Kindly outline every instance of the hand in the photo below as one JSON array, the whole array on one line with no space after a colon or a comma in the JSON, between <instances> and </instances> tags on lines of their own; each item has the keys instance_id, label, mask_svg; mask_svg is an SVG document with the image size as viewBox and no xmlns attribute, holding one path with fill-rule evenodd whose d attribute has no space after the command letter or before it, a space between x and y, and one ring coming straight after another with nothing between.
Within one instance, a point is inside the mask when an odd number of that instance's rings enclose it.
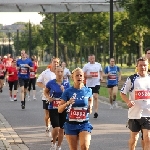
<instances>
[{"instance_id":1,"label":"hand","mask_svg":"<svg viewBox=\"0 0 150 150\"><path fill-rule=\"evenodd\" d=\"M11 75L14 75L14 72L12 72Z\"/></svg>"},{"instance_id":2,"label":"hand","mask_svg":"<svg viewBox=\"0 0 150 150\"><path fill-rule=\"evenodd\" d=\"M87 111L90 115L92 112L92 107L89 106L87 110Z\"/></svg>"},{"instance_id":3,"label":"hand","mask_svg":"<svg viewBox=\"0 0 150 150\"><path fill-rule=\"evenodd\" d=\"M49 97L46 99L50 102L52 102L54 99L51 97Z\"/></svg>"},{"instance_id":4,"label":"hand","mask_svg":"<svg viewBox=\"0 0 150 150\"><path fill-rule=\"evenodd\" d=\"M133 101L129 101L127 104L128 107L130 108L135 105L135 102Z\"/></svg>"},{"instance_id":5,"label":"hand","mask_svg":"<svg viewBox=\"0 0 150 150\"><path fill-rule=\"evenodd\" d=\"M31 67L27 64L25 64L25 67Z\"/></svg>"},{"instance_id":6,"label":"hand","mask_svg":"<svg viewBox=\"0 0 150 150\"><path fill-rule=\"evenodd\" d=\"M71 100L67 101L67 105L74 104L75 103L75 99L74 98L70 98L70 99Z\"/></svg>"},{"instance_id":7,"label":"hand","mask_svg":"<svg viewBox=\"0 0 150 150\"><path fill-rule=\"evenodd\" d=\"M64 90L64 86L62 85L61 84L60 88L63 92Z\"/></svg>"}]
</instances>

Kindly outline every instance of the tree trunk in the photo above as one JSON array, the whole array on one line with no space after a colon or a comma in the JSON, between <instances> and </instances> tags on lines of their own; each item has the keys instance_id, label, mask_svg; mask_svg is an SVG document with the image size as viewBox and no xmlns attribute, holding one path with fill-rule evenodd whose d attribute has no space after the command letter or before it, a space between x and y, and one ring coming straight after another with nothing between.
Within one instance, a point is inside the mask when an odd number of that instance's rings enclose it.
<instances>
[{"instance_id":1,"label":"tree trunk","mask_svg":"<svg viewBox=\"0 0 150 150\"><path fill-rule=\"evenodd\" d=\"M141 57L143 54L143 32L140 32L139 35L139 56Z\"/></svg>"},{"instance_id":2,"label":"tree trunk","mask_svg":"<svg viewBox=\"0 0 150 150\"><path fill-rule=\"evenodd\" d=\"M67 47L68 46L64 45L64 60L67 66L68 66L68 58L67 51Z\"/></svg>"}]
</instances>

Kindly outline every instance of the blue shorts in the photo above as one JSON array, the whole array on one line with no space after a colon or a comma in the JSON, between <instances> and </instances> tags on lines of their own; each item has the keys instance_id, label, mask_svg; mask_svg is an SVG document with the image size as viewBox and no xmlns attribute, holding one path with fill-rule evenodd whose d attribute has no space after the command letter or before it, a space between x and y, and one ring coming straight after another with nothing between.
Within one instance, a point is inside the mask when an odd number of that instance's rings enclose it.
<instances>
[{"instance_id":1,"label":"blue shorts","mask_svg":"<svg viewBox=\"0 0 150 150\"><path fill-rule=\"evenodd\" d=\"M86 131L91 133L91 131L93 128L91 124L90 123L90 122L83 123L79 124L81 123L77 124L71 124L67 122L65 122L64 126L65 134L68 135L77 135L81 132L84 131Z\"/></svg>"}]
</instances>

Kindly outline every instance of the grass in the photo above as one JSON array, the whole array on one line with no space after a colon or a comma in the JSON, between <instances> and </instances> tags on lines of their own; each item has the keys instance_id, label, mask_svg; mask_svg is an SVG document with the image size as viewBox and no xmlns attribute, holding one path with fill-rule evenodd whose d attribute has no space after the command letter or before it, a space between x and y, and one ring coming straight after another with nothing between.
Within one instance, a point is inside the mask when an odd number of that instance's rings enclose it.
<instances>
[{"instance_id":1,"label":"grass","mask_svg":"<svg viewBox=\"0 0 150 150\"><path fill-rule=\"evenodd\" d=\"M105 87L102 87L102 85L99 92L100 94L100 96L105 96L103 97L109 98L108 91L109 90ZM122 101L120 96L120 92L118 91L116 99L119 101Z\"/></svg>"}]
</instances>

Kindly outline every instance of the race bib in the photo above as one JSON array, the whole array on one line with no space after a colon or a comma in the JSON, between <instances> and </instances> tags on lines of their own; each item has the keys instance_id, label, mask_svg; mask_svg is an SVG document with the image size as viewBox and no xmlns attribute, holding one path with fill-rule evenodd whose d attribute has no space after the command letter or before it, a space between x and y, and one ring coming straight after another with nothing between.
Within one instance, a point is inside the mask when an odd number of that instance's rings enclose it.
<instances>
[{"instance_id":1,"label":"race bib","mask_svg":"<svg viewBox=\"0 0 150 150\"><path fill-rule=\"evenodd\" d=\"M98 72L90 72L90 75L92 75L92 77L98 77Z\"/></svg>"},{"instance_id":2,"label":"race bib","mask_svg":"<svg viewBox=\"0 0 150 150\"><path fill-rule=\"evenodd\" d=\"M30 78L35 78L35 72L30 72Z\"/></svg>"},{"instance_id":3,"label":"race bib","mask_svg":"<svg viewBox=\"0 0 150 150\"><path fill-rule=\"evenodd\" d=\"M108 79L112 80L116 80L117 78L117 76L115 75L110 75L109 74Z\"/></svg>"},{"instance_id":4,"label":"race bib","mask_svg":"<svg viewBox=\"0 0 150 150\"><path fill-rule=\"evenodd\" d=\"M54 109L58 109L59 104L61 100L53 100L53 107Z\"/></svg>"},{"instance_id":5,"label":"race bib","mask_svg":"<svg viewBox=\"0 0 150 150\"><path fill-rule=\"evenodd\" d=\"M86 120L87 110L88 109L80 108L71 108L69 114L69 121L85 121Z\"/></svg>"},{"instance_id":6,"label":"race bib","mask_svg":"<svg viewBox=\"0 0 150 150\"><path fill-rule=\"evenodd\" d=\"M23 68L22 66L20 73L21 74L22 74L26 75L27 73L27 68Z\"/></svg>"},{"instance_id":7,"label":"race bib","mask_svg":"<svg viewBox=\"0 0 150 150\"><path fill-rule=\"evenodd\" d=\"M150 99L150 91L148 90L138 90L140 91L135 91L135 100L142 100L140 99L145 100Z\"/></svg>"}]
</instances>

